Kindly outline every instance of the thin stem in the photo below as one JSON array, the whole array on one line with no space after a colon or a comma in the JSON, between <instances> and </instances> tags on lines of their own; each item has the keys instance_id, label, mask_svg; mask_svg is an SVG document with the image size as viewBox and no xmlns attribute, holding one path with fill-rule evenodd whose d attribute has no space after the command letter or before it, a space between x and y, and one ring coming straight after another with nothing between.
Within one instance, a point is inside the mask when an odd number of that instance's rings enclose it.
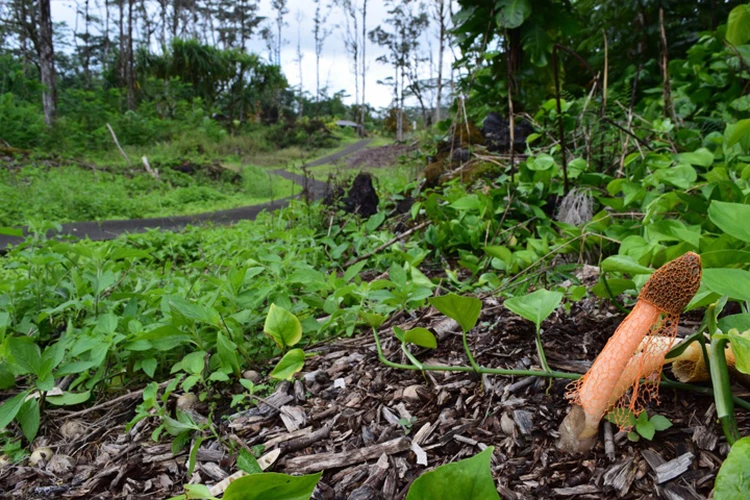
<instances>
[{"instance_id":1,"label":"thin stem","mask_svg":"<svg viewBox=\"0 0 750 500\"><path fill-rule=\"evenodd\" d=\"M660 383L660 387L685 390L709 396L713 396L714 392L711 388L679 382L668 379L663 379ZM737 406L750 411L750 402L736 396L732 396L732 400Z\"/></svg>"},{"instance_id":2,"label":"thin stem","mask_svg":"<svg viewBox=\"0 0 750 500\"><path fill-rule=\"evenodd\" d=\"M489 368L478 366L477 372L481 374L490 374L508 376L535 376L545 378L556 378L572 380L578 379L583 375L576 373L553 371L548 372L532 370L518 370L494 368ZM660 383L660 387L685 390L713 397L714 391L710 388L675 381L663 378ZM373 334L375 341L379 361L385 365L392 368L415 371L421 371L415 366L391 362L384 355L377 330L373 328ZM422 365L422 371L466 372L470 373L475 371L472 367L439 365ZM750 402L736 396L732 396L733 403L746 410L750 410Z\"/></svg>"},{"instance_id":3,"label":"thin stem","mask_svg":"<svg viewBox=\"0 0 750 500\"><path fill-rule=\"evenodd\" d=\"M392 362L387 359L383 353L378 333L374 328L373 333L379 360L385 365L394 368L415 371L439 371L462 372L474 372L482 374L490 374L510 376L536 376L548 378L557 378L574 380L580 378L580 374L564 372L552 371L547 372L534 370L519 370L495 368L488 368L477 365L476 370L472 367L464 366L432 365L422 364L422 370L415 366Z\"/></svg>"},{"instance_id":4,"label":"thin stem","mask_svg":"<svg viewBox=\"0 0 750 500\"><path fill-rule=\"evenodd\" d=\"M710 370L712 385L713 385L717 416L721 422L725 437L730 445L732 445L741 438L737 425L734 412L734 408L727 364L724 352L729 339L722 335L713 335L711 342L711 350L709 355L711 359Z\"/></svg>"},{"instance_id":5,"label":"thin stem","mask_svg":"<svg viewBox=\"0 0 750 500\"><path fill-rule=\"evenodd\" d=\"M468 345L467 336L467 332L462 329L462 341L464 349L470 364L473 370L478 373L480 368L476 362L472 354Z\"/></svg>"},{"instance_id":6,"label":"thin stem","mask_svg":"<svg viewBox=\"0 0 750 500\"><path fill-rule=\"evenodd\" d=\"M542 369L546 372L551 372L549 365L548 365L541 338L541 332L539 327L537 325L536 332L536 339L535 337L536 343L537 353L539 358Z\"/></svg>"}]
</instances>

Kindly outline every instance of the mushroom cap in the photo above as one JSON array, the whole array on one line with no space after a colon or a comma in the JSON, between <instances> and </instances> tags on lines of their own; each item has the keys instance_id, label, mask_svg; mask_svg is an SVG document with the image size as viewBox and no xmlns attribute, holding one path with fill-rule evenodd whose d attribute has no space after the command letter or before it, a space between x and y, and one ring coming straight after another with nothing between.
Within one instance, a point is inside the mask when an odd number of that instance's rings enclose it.
<instances>
[{"instance_id":1,"label":"mushroom cap","mask_svg":"<svg viewBox=\"0 0 750 500\"><path fill-rule=\"evenodd\" d=\"M688 252L683 255L667 263L655 271L644 285L639 296L639 300L643 300L662 310L674 314L680 314L696 293L700 285L702 272L700 256L692 252Z\"/></svg>"}]
</instances>

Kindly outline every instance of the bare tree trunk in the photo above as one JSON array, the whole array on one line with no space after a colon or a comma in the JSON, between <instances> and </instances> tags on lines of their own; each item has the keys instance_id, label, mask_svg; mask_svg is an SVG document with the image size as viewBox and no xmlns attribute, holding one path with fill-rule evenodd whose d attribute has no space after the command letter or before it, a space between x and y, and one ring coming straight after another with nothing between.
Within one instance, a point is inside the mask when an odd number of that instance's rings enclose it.
<instances>
[{"instance_id":1,"label":"bare tree trunk","mask_svg":"<svg viewBox=\"0 0 750 500\"><path fill-rule=\"evenodd\" d=\"M84 50L82 62L84 77L84 84L86 89L90 89L91 85L90 58L91 51L90 36L90 23L89 4L89 0L85 0L84 17L85 28L84 43Z\"/></svg>"},{"instance_id":2,"label":"bare tree trunk","mask_svg":"<svg viewBox=\"0 0 750 500\"><path fill-rule=\"evenodd\" d=\"M151 36L155 33L154 22L148 12L146 2L147 4L147 0L141 0L140 5L140 10L144 28L145 30L145 37L141 37L142 42L148 49L150 52L151 44Z\"/></svg>"},{"instance_id":3,"label":"bare tree trunk","mask_svg":"<svg viewBox=\"0 0 750 500\"><path fill-rule=\"evenodd\" d=\"M134 63L133 38L133 4L134 0L128 0L128 22L127 45L126 73L127 98L128 110L135 110L135 86Z\"/></svg>"},{"instance_id":4,"label":"bare tree trunk","mask_svg":"<svg viewBox=\"0 0 750 500\"><path fill-rule=\"evenodd\" d=\"M161 18L160 43L162 46L163 50L166 50L167 42L167 25L168 21L167 10L167 0L158 0L161 8Z\"/></svg>"},{"instance_id":5,"label":"bare tree trunk","mask_svg":"<svg viewBox=\"0 0 750 500\"><path fill-rule=\"evenodd\" d=\"M124 17L125 17L124 6L124 0L118 0L119 20L118 18L119 36L118 43L119 43L118 66L119 80L121 86L127 84L127 51L126 47Z\"/></svg>"},{"instance_id":6,"label":"bare tree trunk","mask_svg":"<svg viewBox=\"0 0 750 500\"><path fill-rule=\"evenodd\" d=\"M105 16L104 41L103 53L104 57L104 61L108 64L110 60L111 47L110 42L109 32L110 26L110 2L104 0Z\"/></svg>"},{"instance_id":7,"label":"bare tree trunk","mask_svg":"<svg viewBox=\"0 0 750 500\"><path fill-rule=\"evenodd\" d=\"M354 122L358 120L360 100L359 99L359 46L358 11L355 0L341 0L340 5L345 21L342 27L342 37L347 51L352 58L355 80L355 91Z\"/></svg>"},{"instance_id":8,"label":"bare tree trunk","mask_svg":"<svg viewBox=\"0 0 750 500\"><path fill-rule=\"evenodd\" d=\"M25 29L21 29L19 35L19 39L23 61L23 68L25 77L29 75L29 69L31 65L31 51L29 47L29 34L26 29L28 29L26 25L31 24L28 20L29 14L27 10L27 6L25 2L20 2L18 17L22 21L21 23Z\"/></svg>"},{"instance_id":9,"label":"bare tree trunk","mask_svg":"<svg viewBox=\"0 0 750 500\"><path fill-rule=\"evenodd\" d=\"M404 107L405 71L405 67L402 63L401 69L400 82L400 87L399 105L398 107L399 111L398 118L399 116L398 127L398 141L402 141L404 133Z\"/></svg>"},{"instance_id":10,"label":"bare tree trunk","mask_svg":"<svg viewBox=\"0 0 750 500\"><path fill-rule=\"evenodd\" d=\"M300 29L301 23L304 18L301 10L298 10L296 14L298 36L297 39L297 60L299 72L299 82L300 80L299 88L298 111L298 115L301 119L304 109L303 90L303 73L302 64L303 56L300 42L301 38Z\"/></svg>"},{"instance_id":11,"label":"bare tree trunk","mask_svg":"<svg viewBox=\"0 0 750 500\"><path fill-rule=\"evenodd\" d=\"M394 102L396 114L395 118L396 120L396 137L397 141L401 141L402 137L402 120L400 104L399 91L399 69L396 64L394 67Z\"/></svg>"},{"instance_id":12,"label":"bare tree trunk","mask_svg":"<svg viewBox=\"0 0 750 500\"><path fill-rule=\"evenodd\" d=\"M439 23L439 41L438 64L438 70L436 90L436 105L434 121L436 124L441 120L441 99L443 82L442 81L444 56L446 33L445 4L445 0L437 0L438 5L437 15Z\"/></svg>"},{"instance_id":13,"label":"bare tree trunk","mask_svg":"<svg viewBox=\"0 0 750 500\"><path fill-rule=\"evenodd\" d=\"M179 24L179 20L181 5L181 0L175 0L173 4L172 32L172 39L176 38Z\"/></svg>"},{"instance_id":14,"label":"bare tree trunk","mask_svg":"<svg viewBox=\"0 0 750 500\"><path fill-rule=\"evenodd\" d=\"M316 0L316 7L314 21L314 35L315 45L316 67L316 81L315 104L315 115L317 116L319 112L320 81L320 57L322 50L322 33L324 20L321 18L320 3L323 0Z\"/></svg>"},{"instance_id":15,"label":"bare tree trunk","mask_svg":"<svg viewBox=\"0 0 750 500\"><path fill-rule=\"evenodd\" d=\"M56 76L54 62L53 34L52 27L50 0L40 0L39 5L39 61L41 81L44 87L43 92L43 106L45 118L45 122L49 127L53 124L57 117L57 99Z\"/></svg>"},{"instance_id":16,"label":"bare tree trunk","mask_svg":"<svg viewBox=\"0 0 750 500\"><path fill-rule=\"evenodd\" d=\"M362 15L362 88L361 101L360 132L363 136L366 134L365 127L366 110L367 106L365 97L366 77L366 42L367 38L366 33L366 28L367 0L363 0Z\"/></svg>"}]
</instances>

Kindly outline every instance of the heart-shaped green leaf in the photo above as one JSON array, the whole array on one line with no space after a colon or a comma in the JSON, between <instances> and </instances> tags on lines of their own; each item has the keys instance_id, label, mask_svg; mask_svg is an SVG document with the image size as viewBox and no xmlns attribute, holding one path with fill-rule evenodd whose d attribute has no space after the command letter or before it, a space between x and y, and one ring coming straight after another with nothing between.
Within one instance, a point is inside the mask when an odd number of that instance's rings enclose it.
<instances>
[{"instance_id":1,"label":"heart-shaped green leaf","mask_svg":"<svg viewBox=\"0 0 750 500\"><path fill-rule=\"evenodd\" d=\"M750 437L744 437L736 442L731 448L727 457L720 469L716 479L713 497L716 500L742 500L747 498L747 492L750 491L750 474L747 473L747 468L750 461Z\"/></svg>"},{"instance_id":2,"label":"heart-shaped green leaf","mask_svg":"<svg viewBox=\"0 0 750 500\"><path fill-rule=\"evenodd\" d=\"M493 450L491 446L475 456L455 463L446 464L423 474L415 480L406 496L406 500L473 500L480 499L485 500L500 499L491 473L490 464Z\"/></svg>"},{"instance_id":3,"label":"heart-shaped green leaf","mask_svg":"<svg viewBox=\"0 0 750 500\"><path fill-rule=\"evenodd\" d=\"M281 500L309 500L323 472L315 474L300 476L292 476L279 473L265 472L267 473L252 474L238 479L231 483L223 495L223 500L264 500L268 499Z\"/></svg>"},{"instance_id":4,"label":"heart-shaped green leaf","mask_svg":"<svg viewBox=\"0 0 750 500\"><path fill-rule=\"evenodd\" d=\"M437 297L430 298L429 301L433 307L443 314L457 321L465 333L468 332L475 326L482 308L482 304L479 299L472 297L464 297L451 293L446 295Z\"/></svg>"},{"instance_id":5,"label":"heart-shaped green leaf","mask_svg":"<svg viewBox=\"0 0 750 500\"><path fill-rule=\"evenodd\" d=\"M302 349L292 349L284 355L270 374L271 377L283 380L289 380L304 367L305 354Z\"/></svg>"},{"instance_id":6,"label":"heart-shaped green leaf","mask_svg":"<svg viewBox=\"0 0 750 500\"><path fill-rule=\"evenodd\" d=\"M437 342L435 336L428 330L424 328L418 327L406 331L404 335L404 341L409 342L418 346L433 349L437 347Z\"/></svg>"},{"instance_id":7,"label":"heart-shaped green leaf","mask_svg":"<svg viewBox=\"0 0 750 500\"><path fill-rule=\"evenodd\" d=\"M545 289L541 289L527 295L508 299L503 303L508 309L520 316L534 323L539 330L541 324L559 305L563 297L563 293L549 291Z\"/></svg>"},{"instance_id":8,"label":"heart-shaped green leaf","mask_svg":"<svg viewBox=\"0 0 750 500\"><path fill-rule=\"evenodd\" d=\"M281 307L271 304L264 326L264 332L270 336L279 347L284 348L295 345L301 340L302 332L302 325L295 315Z\"/></svg>"}]
</instances>

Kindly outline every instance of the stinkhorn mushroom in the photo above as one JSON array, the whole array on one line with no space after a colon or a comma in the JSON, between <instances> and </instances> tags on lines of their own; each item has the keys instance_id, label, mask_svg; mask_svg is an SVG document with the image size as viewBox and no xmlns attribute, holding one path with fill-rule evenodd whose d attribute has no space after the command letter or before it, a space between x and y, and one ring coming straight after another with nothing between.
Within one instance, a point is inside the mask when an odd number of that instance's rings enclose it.
<instances>
[{"instance_id":1,"label":"stinkhorn mushroom","mask_svg":"<svg viewBox=\"0 0 750 500\"><path fill-rule=\"evenodd\" d=\"M644 285L633 309L618 327L588 371L582 378L572 384L568 397L573 406L560 427L559 448L571 452L588 451L595 444L599 423L605 413L615 407L627 407L634 413L640 412L645 401L655 396L663 362L671 343L650 342L660 336L671 338L676 336L679 315L698 290L701 279L701 260L697 254L689 252L656 270ZM624 422L616 422L624 428Z\"/></svg>"}]
</instances>

